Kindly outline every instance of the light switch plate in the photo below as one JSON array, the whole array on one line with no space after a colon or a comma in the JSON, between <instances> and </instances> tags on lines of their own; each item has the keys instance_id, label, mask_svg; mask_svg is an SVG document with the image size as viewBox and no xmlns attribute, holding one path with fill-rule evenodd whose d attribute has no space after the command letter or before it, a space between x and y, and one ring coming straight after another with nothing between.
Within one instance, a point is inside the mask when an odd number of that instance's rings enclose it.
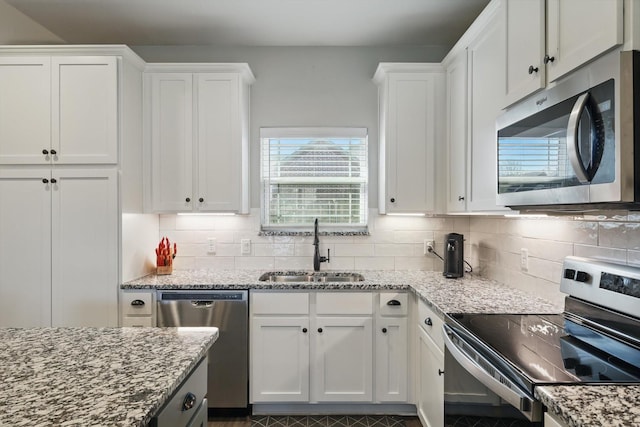
<instances>
[{"instance_id":1,"label":"light switch plate","mask_svg":"<svg viewBox=\"0 0 640 427\"><path fill-rule=\"evenodd\" d=\"M208 238L207 241L208 244L207 251L208 254L215 254L217 249L217 239L215 238Z\"/></svg>"},{"instance_id":2,"label":"light switch plate","mask_svg":"<svg viewBox=\"0 0 640 427\"><path fill-rule=\"evenodd\" d=\"M249 255L251 252L251 240L249 239L241 239L241 254L244 255Z\"/></svg>"},{"instance_id":3,"label":"light switch plate","mask_svg":"<svg viewBox=\"0 0 640 427\"><path fill-rule=\"evenodd\" d=\"M528 250L525 248L521 248L521 252L520 265L522 271L528 271L529 267L529 261Z\"/></svg>"}]
</instances>

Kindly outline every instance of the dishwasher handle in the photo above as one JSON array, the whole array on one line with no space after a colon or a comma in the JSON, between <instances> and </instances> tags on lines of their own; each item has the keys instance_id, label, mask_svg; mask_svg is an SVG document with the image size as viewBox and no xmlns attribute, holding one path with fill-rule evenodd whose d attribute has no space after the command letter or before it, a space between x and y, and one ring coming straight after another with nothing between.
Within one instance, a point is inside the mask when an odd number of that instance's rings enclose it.
<instances>
[{"instance_id":1,"label":"dishwasher handle","mask_svg":"<svg viewBox=\"0 0 640 427\"><path fill-rule=\"evenodd\" d=\"M192 299L191 304L194 308L209 308L213 306L214 302L210 300L193 300Z\"/></svg>"}]
</instances>

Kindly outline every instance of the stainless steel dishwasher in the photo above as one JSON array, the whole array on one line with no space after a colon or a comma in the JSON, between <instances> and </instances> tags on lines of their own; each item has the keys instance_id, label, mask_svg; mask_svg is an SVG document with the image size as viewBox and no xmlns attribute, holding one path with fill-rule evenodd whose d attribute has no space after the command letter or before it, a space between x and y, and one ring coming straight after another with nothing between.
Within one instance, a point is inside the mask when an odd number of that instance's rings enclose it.
<instances>
[{"instance_id":1,"label":"stainless steel dishwasher","mask_svg":"<svg viewBox=\"0 0 640 427\"><path fill-rule=\"evenodd\" d=\"M209 412L216 414L232 412L246 412L248 408L248 291L189 290L185 291L164 290L157 293L157 315L159 327L202 326L211 326L219 328L219 337L209 352L207 394Z\"/></svg>"}]
</instances>

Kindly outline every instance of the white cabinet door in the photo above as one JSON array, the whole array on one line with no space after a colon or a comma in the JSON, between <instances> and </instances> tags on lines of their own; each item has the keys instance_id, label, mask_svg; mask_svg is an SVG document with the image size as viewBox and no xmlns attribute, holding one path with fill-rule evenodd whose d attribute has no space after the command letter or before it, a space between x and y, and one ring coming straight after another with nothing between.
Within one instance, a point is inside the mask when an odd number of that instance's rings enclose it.
<instances>
[{"instance_id":1,"label":"white cabinet door","mask_svg":"<svg viewBox=\"0 0 640 427\"><path fill-rule=\"evenodd\" d=\"M0 327L38 327L51 326L51 185L42 181L50 179L49 170L0 170Z\"/></svg>"},{"instance_id":2,"label":"white cabinet door","mask_svg":"<svg viewBox=\"0 0 640 427\"><path fill-rule=\"evenodd\" d=\"M52 58L52 136L51 147L57 154L53 156L54 162L61 164L89 164L93 163L116 164L118 160L118 66L116 57L98 56L61 56Z\"/></svg>"},{"instance_id":3,"label":"white cabinet door","mask_svg":"<svg viewBox=\"0 0 640 427\"><path fill-rule=\"evenodd\" d=\"M239 211L242 192L242 141L240 115L241 110L239 76L232 73L207 73L197 75L196 95L197 99L197 184L197 210L210 211Z\"/></svg>"},{"instance_id":4,"label":"white cabinet door","mask_svg":"<svg viewBox=\"0 0 640 427\"><path fill-rule=\"evenodd\" d=\"M118 274L118 222L117 173L115 169L53 169L51 182L52 202L52 326L118 326L117 312Z\"/></svg>"},{"instance_id":5,"label":"white cabinet door","mask_svg":"<svg viewBox=\"0 0 640 427\"><path fill-rule=\"evenodd\" d=\"M0 57L0 164L49 164L49 157L43 154L43 150L49 151L51 146L51 80L50 57L25 57Z\"/></svg>"},{"instance_id":6,"label":"white cabinet door","mask_svg":"<svg viewBox=\"0 0 640 427\"><path fill-rule=\"evenodd\" d=\"M191 211L195 205L193 190L193 94L192 73L158 73L150 75L151 85L151 177L150 184L152 204L152 210L158 212L169 211Z\"/></svg>"},{"instance_id":7,"label":"white cabinet door","mask_svg":"<svg viewBox=\"0 0 640 427\"><path fill-rule=\"evenodd\" d=\"M377 328L375 336L376 344L376 366L375 370L376 386L376 401L383 402L407 402L408 359L407 328L407 318L383 317L377 323Z\"/></svg>"},{"instance_id":8,"label":"white cabinet door","mask_svg":"<svg viewBox=\"0 0 640 427\"><path fill-rule=\"evenodd\" d=\"M393 73L389 74L386 127L386 165L386 197L384 201L387 213L416 213L435 211L435 146L437 137L436 108L440 106L442 98L440 94L443 88L442 73Z\"/></svg>"},{"instance_id":9,"label":"white cabinet door","mask_svg":"<svg viewBox=\"0 0 640 427\"><path fill-rule=\"evenodd\" d=\"M471 131L470 142L470 181L468 189L469 198L467 208L471 211L485 211L508 210L496 205L497 183L497 159L496 120L504 104L505 90L505 34L504 30L503 9L499 7L479 37L469 47L470 101L470 127Z\"/></svg>"},{"instance_id":10,"label":"white cabinet door","mask_svg":"<svg viewBox=\"0 0 640 427\"><path fill-rule=\"evenodd\" d=\"M309 317L254 317L251 323L251 376L252 402L309 402Z\"/></svg>"},{"instance_id":11,"label":"white cabinet door","mask_svg":"<svg viewBox=\"0 0 640 427\"><path fill-rule=\"evenodd\" d=\"M547 0L547 54L550 59L547 70L549 83L556 80L579 66L623 42L623 0Z\"/></svg>"},{"instance_id":12,"label":"white cabinet door","mask_svg":"<svg viewBox=\"0 0 640 427\"><path fill-rule=\"evenodd\" d=\"M447 212L465 212L467 204L467 173L468 164L467 160L468 140L467 112L468 106L467 82L468 78L467 69L467 51L465 48L446 67L447 109L447 162L448 166L447 179Z\"/></svg>"},{"instance_id":13,"label":"white cabinet door","mask_svg":"<svg viewBox=\"0 0 640 427\"><path fill-rule=\"evenodd\" d=\"M313 386L312 401L323 402L371 402L373 395L372 379L373 355L372 317L317 317L313 333L315 348L315 362L312 368Z\"/></svg>"},{"instance_id":14,"label":"white cabinet door","mask_svg":"<svg viewBox=\"0 0 640 427\"><path fill-rule=\"evenodd\" d=\"M545 51L545 0L507 0L505 4L506 12L506 96L505 105L510 105L545 86L545 66L543 62Z\"/></svg>"},{"instance_id":15,"label":"white cabinet door","mask_svg":"<svg viewBox=\"0 0 640 427\"><path fill-rule=\"evenodd\" d=\"M419 383L418 386L418 415L422 423L426 427L439 427L444 425L444 377L442 373L444 370L444 355L437 346L425 332L418 326L419 335L418 354Z\"/></svg>"}]
</instances>

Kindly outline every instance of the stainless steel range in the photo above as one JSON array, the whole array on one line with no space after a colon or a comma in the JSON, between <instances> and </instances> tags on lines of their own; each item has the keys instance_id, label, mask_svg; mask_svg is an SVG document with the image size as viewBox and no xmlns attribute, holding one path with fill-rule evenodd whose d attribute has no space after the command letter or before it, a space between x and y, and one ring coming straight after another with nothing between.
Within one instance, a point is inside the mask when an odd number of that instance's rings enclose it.
<instances>
[{"instance_id":1,"label":"stainless steel range","mask_svg":"<svg viewBox=\"0 0 640 427\"><path fill-rule=\"evenodd\" d=\"M492 420L510 420L508 425L535 425L543 420L543 406L534 397L535 386L558 384L640 383L640 268L577 257L567 257L564 262L560 290L567 294L564 313L555 315L543 314L501 314L451 313L446 316L444 328L445 346L445 419L465 416L480 422Z\"/></svg>"}]
</instances>

